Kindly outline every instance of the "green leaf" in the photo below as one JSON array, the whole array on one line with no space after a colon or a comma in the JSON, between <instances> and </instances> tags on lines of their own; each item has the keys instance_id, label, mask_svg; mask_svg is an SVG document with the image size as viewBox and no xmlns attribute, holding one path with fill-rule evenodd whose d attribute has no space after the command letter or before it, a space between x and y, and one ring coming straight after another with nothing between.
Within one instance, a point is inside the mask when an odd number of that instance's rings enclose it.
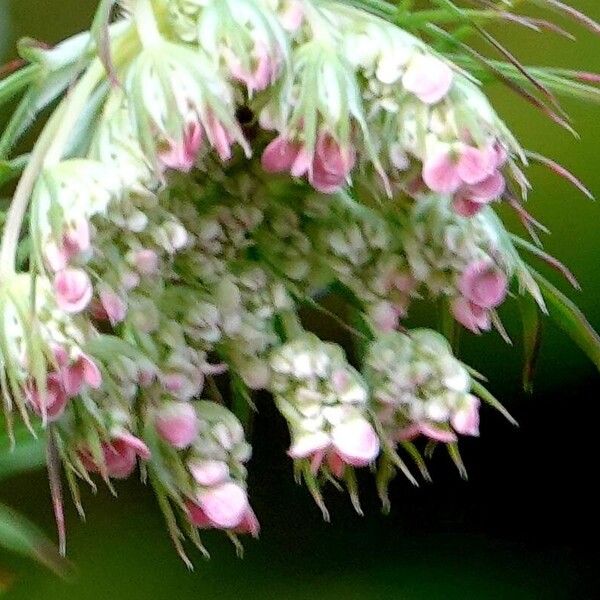
<instances>
[{"instance_id":1,"label":"green leaf","mask_svg":"<svg viewBox=\"0 0 600 600\"><path fill-rule=\"evenodd\" d=\"M32 65L20 69L0 81L0 105L4 104L16 96L34 80L39 70L38 66Z\"/></svg>"},{"instance_id":2,"label":"green leaf","mask_svg":"<svg viewBox=\"0 0 600 600\"><path fill-rule=\"evenodd\" d=\"M0 187L19 176L29 160L29 155L25 154L17 157L11 160L0 160Z\"/></svg>"},{"instance_id":3,"label":"green leaf","mask_svg":"<svg viewBox=\"0 0 600 600\"><path fill-rule=\"evenodd\" d=\"M529 295L525 295L519 298L519 304L522 318L523 328L523 344L524 360L522 378L524 390L531 393L533 387L533 379L541 345L542 327L542 322L540 310L534 299Z\"/></svg>"},{"instance_id":4,"label":"green leaf","mask_svg":"<svg viewBox=\"0 0 600 600\"><path fill-rule=\"evenodd\" d=\"M534 270L530 269L533 276L538 284L547 305L549 317L586 353L600 371L600 337L580 310L571 300L540 274Z\"/></svg>"},{"instance_id":5,"label":"green leaf","mask_svg":"<svg viewBox=\"0 0 600 600\"><path fill-rule=\"evenodd\" d=\"M68 562L61 557L52 543L46 538L42 532L27 519L5 505L0 504L0 544L9 550L32 558L58 574L65 575L68 571Z\"/></svg>"},{"instance_id":6,"label":"green leaf","mask_svg":"<svg viewBox=\"0 0 600 600\"><path fill-rule=\"evenodd\" d=\"M475 380L472 380L471 385L472 391L482 400L500 412L509 422L515 426L519 426L517 422L502 404L479 382Z\"/></svg>"}]
</instances>

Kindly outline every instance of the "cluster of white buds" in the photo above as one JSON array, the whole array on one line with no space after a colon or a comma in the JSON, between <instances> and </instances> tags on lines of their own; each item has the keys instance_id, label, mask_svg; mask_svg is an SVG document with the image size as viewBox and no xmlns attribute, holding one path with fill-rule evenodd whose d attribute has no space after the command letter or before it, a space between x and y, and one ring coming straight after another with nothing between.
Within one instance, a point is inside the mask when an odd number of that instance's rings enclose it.
<instances>
[{"instance_id":1,"label":"cluster of white buds","mask_svg":"<svg viewBox=\"0 0 600 600\"><path fill-rule=\"evenodd\" d=\"M317 337L307 333L285 344L273 352L270 362L272 373L270 387L279 409L288 422L292 439L289 455L295 459L309 461L311 470L316 473L324 463L332 476L343 477L346 466L363 467L373 462L379 453L379 440L366 414L368 389L359 373L349 365L341 348L337 345L323 342Z\"/></svg>"},{"instance_id":2,"label":"cluster of white buds","mask_svg":"<svg viewBox=\"0 0 600 600\"><path fill-rule=\"evenodd\" d=\"M365 376L371 387L372 398L377 416L390 439L395 442L411 439L421 434L439 442L453 442L457 440L456 433L467 435L479 435L479 400L470 393L471 379L467 370L453 355L447 340L437 332L426 329L415 329L409 333L391 332L383 335L370 345L365 360Z\"/></svg>"},{"instance_id":3,"label":"cluster of white buds","mask_svg":"<svg viewBox=\"0 0 600 600\"><path fill-rule=\"evenodd\" d=\"M372 327L378 331L388 331L396 329L400 319L406 316L411 297L415 293L416 282L404 257L399 238L394 239L390 225L383 216L367 207L349 203L342 197L332 197L328 203L316 201L310 203L307 210L314 220L314 228L317 238L317 251L336 279L352 292L362 307Z\"/></svg>"},{"instance_id":4,"label":"cluster of white buds","mask_svg":"<svg viewBox=\"0 0 600 600\"><path fill-rule=\"evenodd\" d=\"M365 376L371 388L373 407L385 433L394 442L410 440L421 434L433 440L450 443L457 440L456 434L479 435L479 399L470 393L471 379L467 370L454 356L446 339L433 330L419 329L409 333L391 332L383 335L370 345L365 358Z\"/></svg>"}]
</instances>

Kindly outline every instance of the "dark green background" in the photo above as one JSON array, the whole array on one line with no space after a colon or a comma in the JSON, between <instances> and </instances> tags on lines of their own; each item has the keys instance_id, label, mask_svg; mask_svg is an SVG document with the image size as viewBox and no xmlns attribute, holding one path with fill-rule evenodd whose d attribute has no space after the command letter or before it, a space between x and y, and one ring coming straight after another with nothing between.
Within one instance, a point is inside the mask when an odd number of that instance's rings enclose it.
<instances>
[{"instance_id":1,"label":"dark green background","mask_svg":"<svg viewBox=\"0 0 600 600\"><path fill-rule=\"evenodd\" d=\"M267 399L261 399L250 485L254 504L263 525L261 542L247 541L245 560L238 560L223 535L205 535L213 559L208 563L192 551L197 570L189 574L173 552L150 492L133 481L119 486L118 501L102 490L96 497L86 493L87 523L80 523L71 508L68 512L69 556L77 566L77 576L67 584L31 563L0 553L0 580L9 571L16 577L6 598L40 600L233 598L298 600L319 599L411 600L468 598L497 599L588 599L600 597L596 574L600 564L594 529L598 527L597 458L600 388L598 375L579 350L554 327L547 326L534 396L524 395L519 389L520 347L508 348L494 334L465 343L465 359L491 377L491 389L503 399L522 425L515 431L490 409L482 412L482 439L465 441L464 453L471 478L463 483L442 453L433 462L434 484L415 489L399 479L392 487L393 511L389 518L380 515L368 476L363 482L366 517L355 516L346 499L333 492L327 497L333 515L332 524L323 524L306 491L294 486L285 454L286 437ZM566 183L540 168L530 169L534 190L529 207L552 230L546 248L571 266L583 287L583 293L571 293L596 327L600 329L599 206L585 199ZM528 147L549 155L576 172L596 194L600 194L598 150L600 109L565 101L582 139L578 141L546 120L511 93L497 86L491 91L498 110ZM0 58L9 59L15 38L26 34L52 43L88 25L95 3L90 0L0 0ZM553 64L600 70L599 40L576 26L577 43L508 26L496 32L527 64ZM45 476L41 473L3 482L0 497L52 532L52 518ZM571 4L600 20L599 0L571 0ZM519 326L512 307L504 312L512 335L518 340Z\"/></svg>"}]
</instances>

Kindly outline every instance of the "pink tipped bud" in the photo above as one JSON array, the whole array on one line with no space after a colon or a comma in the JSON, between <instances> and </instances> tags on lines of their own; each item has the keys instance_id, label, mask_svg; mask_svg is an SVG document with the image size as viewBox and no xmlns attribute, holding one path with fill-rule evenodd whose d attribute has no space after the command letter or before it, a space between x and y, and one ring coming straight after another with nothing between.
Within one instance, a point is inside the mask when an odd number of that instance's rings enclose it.
<instances>
[{"instance_id":1,"label":"pink tipped bud","mask_svg":"<svg viewBox=\"0 0 600 600\"><path fill-rule=\"evenodd\" d=\"M372 426L364 419L356 419L336 426L332 431L332 435L333 445L337 453L346 464L359 467L367 465L373 461L379 453L380 448L379 439Z\"/></svg>"},{"instance_id":2,"label":"pink tipped bud","mask_svg":"<svg viewBox=\"0 0 600 600\"><path fill-rule=\"evenodd\" d=\"M403 77L402 82L405 89L414 94L425 104L435 104L444 98L450 90L453 79L453 73L450 67L444 62L439 59L429 55L423 55L419 54L412 58L408 68Z\"/></svg>"},{"instance_id":3,"label":"pink tipped bud","mask_svg":"<svg viewBox=\"0 0 600 600\"><path fill-rule=\"evenodd\" d=\"M304 9L302 0L284 0L284 9L280 15L280 20L283 28L293 33L301 27L304 19Z\"/></svg>"},{"instance_id":4,"label":"pink tipped bud","mask_svg":"<svg viewBox=\"0 0 600 600\"><path fill-rule=\"evenodd\" d=\"M69 256L63 247L59 247L55 242L48 242L44 248L44 256L48 265L52 271L57 272L65 269L68 265Z\"/></svg>"},{"instance_id":5,"label":"pink tipped bud","mask_svg":"<svg viewBox=\"0 0 600 600\"><path fill-rule=\"evenodd\" d=\"M144 442L135 436L128 432L124 431L113 438L110 443L103 443L102 448L104 461L104 465L97 465L88 449L84 449L80 451L80 457L87 470L91 472L105 472L110 477L120 479L124 479L130 476L135 469L138 457L143 460L148 460L150 457L150 451Z\"/></svg>"},{"instance_id":6,"label":"pink tipped bud","mask_svg":"<svg viewBox=\"0 0 600 600\"><path fill-rule=\"evenodd\" d=\"M213 113L209 113L206 124L205 123L207 137L222 161L228 161L232 156L232 152L231 147L233 142L233 138Z\"/></svg>"},{"instance_id":7,"label":"pink tipped bud","mask_svg":"<svg viewBox=\"0 0 600 600\"><path fill-rule=\"evenodd\" d=\"M486 260L482 260L471 263L464 271L461 276L458 284L458 288L462 295L469 301L485 309L491 309L501 304L506 297L508 286L506 275L501 271L492 263Z\"/></svg>"},{"instance_id":8,"label":"pink tipped bud","mask_svg":"<svg viewBox=\"0 0 600 600\"><path fill-rule=\"evenodd\" d=\"M68 401L68 396L63 385L62 379L57 373L52 373L47 376L45 394L43 394L35 388L35 385L28 386L25 391L26 397L34 411L41 416L46 416L49 421L56 421L63 413Z\"/></svg>"},{"instance_id":9,"label":"pink tipped bud","mask_svg":"<svg viewBox=\"0 0 600 600\"><path fill-rule=\"evenodd\" d=\"M70 397L78 395L85 384L94 389L98 389L101 385L102 381L102 376L98 367L92 359L83 353L74 364L63 369L62 374L65 390Z\"/></svg>"},{"instance_id":10,"label":"pink tipped bud","mask_svg":"<svg viewBox=\"0 0 600 600\"><path fill-rule=\"evenodd\" d=\"M446 149L437 151L427 158L423 165L422 177L424 182L430 190L443 194L452 194L456 192L461 185L462 181L458 172L456 164L450 152Z\"/></svg>"},{"instance_id":11,"label":"pink tipped bud","mask_svg":"<svg viewBox=\"0 0 600 600\"><path fill-rule=\"evenodd\" d=\"M59 307L66 312L73 313L78 313L85 309L91 299L93 291L91 282L87 274L82 269L74 269L68 268L57 273L54 282L54 289L57 303Z\"/></svg>"},{"instance_id":12,"label":"pink tipped bud","mask_svg":"<svg viewBox=\"0 0 600 600\"><path fill-rule=\"evenodd\" d=\"M466 146L461 152L456 168L459 176L466 184L477 184L484 180L495 168L496 156L492 149L488 148L482 149L470 146Z\"/></svg>"},{"instance_id":13,"label":"pink tipped bud","mask_svg":"<svg viewBox=\"0 0 600 600\"><path fill-rule=\"evenodd\" d=\"M478 334L491 328L491 322L490 315L488 310L477 305L462 297L458 297L453 300L451 307L452 313L455 319L465 327L474 333Z\"/></svg>"},{"instance_id":14,"label":"pink tipped bud","mask_svg":"<svg viewBox=\"0 0 600 600\"><path fill-rule=\"evenodd\" d=\"M285 138L282 136L278 136L268 144L262 154L261 163L264 170L270 173L285 172L290 172L296 160L301 149L301 145Z\"/></svg>"},{"instance_id":15,"label":"pink tipped bud","mask_svg":"<svg viewBox=\"0 0 600 600\"><path fill-rule=\"evenodd\" d=\"M466 404L453 414L451 420L451 424L458 433L465 435L478 436L479 434L479 412L480 400L474 396L471 395L467 396Z\"/></svg>"},{"instance_id":16,"label":"pink tipped bud","mask_svg":"<svg viewBox=\"0 0 600 600\"><path fill-rule=\"evenodd\" d=\"M452 205L455 212L459 215L466 218L471 218L483 209L483 204L471 201L467 195L461 192L458 192L453 199Z\"/></svg>"},{"instance_id":17,"label":"pink tipped bud","mask_svg":"<svg viewBox=\"0 0 600 600\"><path fill-rule=\"evenodd\" d=\"M189 404L181 402L171 402L158 409L155 419L155 423L156 429L160 437L176 449L184 449L191 445L198 435L200 425L198 417L193 406Z\"/></svg>"},{"instance_id":18,"label":"pink tipped bud","mask_svg":"<svg viewBox=\"0 0 600 600\"><path fill-rule=\"evenodd\" d=\"M188 503L187 506L190 519L194 525L204 528L211 527L230 530L240 527L248 513L249 505L247 495L244 489L234 482L228 482L198 493L196 499L196 503Z\"/></svg>"},{"instance_id":19,"label":"pink tipped bud","mask_svg":"<svg viewBox=\"0 0 600 600\"><path fill-rule=\"evenodd\" d=\"M426 422L422 422L418 424L420 433L433 440L444 443L451 443L457 441L457 436L453 432L446 428Z\"/></svg>"},{"instance_id":20,"label":"pink tipped bud","mask_svg":"<svg viewBox=\"0 0 600 600\"><path fill-rule=\"evenodd\" d=\"M113 326L123 321L125 318L127 311L127 306L123 299L119 296L109 287L103 287L99 293L100 302L105 314L107 318Z\"/></svg>"},{"instance_id":21,"label":"pink tipped bud","mask_svg":"<svg viewBox=\"0 0 600 600\"><path fill-rule=\"evenodd\" d=\"M90 247L90 230L88 221L84 219L79 219L73 226L67 229L63 235L63 246L69 257L75 256L77 254L87 251Z\"/></svg>"},{"instance_id":22,"label":"pink tipped bud","mask_svg":"<svg viewBox=\"0 0 600 600\"><path fill-rule=\"evenodd\" d=\"M134 252L133 260L135 267L141 274L150 276L156 274L159 268L159 259L158 255L155 251L147 249L144 249Z\"/></svg>"},{"instance_id":23,"label":"pink tipped bud","mask_svg":"<svg viewBox=\"0 0 600 600\"><path fill-rule=\"evenodd\" d=\"M314 433L309 433L297 436L294 440L292 445L288 451L288 455L295 459L308 458L327 449L331 443L330 437L324 432L316 432Z\"/></svg>"},{"instance_id":24,"label":"pink tipped bud","mask_svg":"<svg viewBox=\"0 0 600 600\"><path fill-rule=\"evenodd\" d=\"M188 461L188 468L192 476L197 483L202 486L214 486L223 483L229 479L230 475L229 468L225 462L216 460L194 460Z\"/></svg>"},{"instance_id":25,"label":"pink tipped bud","mask_svg":"<svg viewBox=\"0 0 600 600\"><path fill-rule=\"evenodd\" d=\"M167 150L159 154L159 160L165 167L187 173L191 171L195 164L202 144L203 133L200 123L194 121L189 123L183 136L183 139L177 142L171 141Z\"/></svg>"},{"instance_id":26,"label":"pink tipped bud","mask_svg":"<svg viewBox=\"0 0 600 600\"><path fill-rule=\"evenodd\" d=\"M260 529L260 524L254 512L249 505L239 525L234 529L235 533L242 534L248 534L255 538L259 537Z\"/></svg>"},{"instance_id":27,"label":"pink tipped bud","mask_svg":"<svg viewBox=\"0 0 600 600\"><path fill-rule=\"evenodd\" d=\"M506 185L505 180L502 174L498 172L494 172L479 183L466 187L466 194L469 200L473 202L485 204L497 199L504 193Z\"/></svg>"},{"instance_id":28,"label":"pink tipped bud","mask_svg":"<svg viewBox=\"0 0 600 600\"><path fill-rule=\"evenodd\" d=\"M351 146L343 149L332 136L323 132L318 138L313 159L312 169L309 173L310 182L314 188L323 193L332 193L340 189L344 184L356 162L356 150Z\"/></svg>"}]
</instances>

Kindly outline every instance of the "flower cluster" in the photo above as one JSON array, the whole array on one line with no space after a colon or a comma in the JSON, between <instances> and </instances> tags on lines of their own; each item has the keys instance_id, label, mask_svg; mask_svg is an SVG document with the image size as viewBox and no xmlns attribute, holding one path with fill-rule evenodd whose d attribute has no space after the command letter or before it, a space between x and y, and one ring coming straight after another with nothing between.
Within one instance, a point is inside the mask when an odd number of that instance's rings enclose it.
<instances>
[{"instance_id":1,"label":"flower cluster","mask_svg":"<svg viewBox=\"0 0 600 600\"><path fill-rule=\"evenodd\" d=\"M201 528L217 528L239 533L248 533L258 536L259 524L250 506L245 488L246 470L244 465L250 457L251 449L245 440L242 426L233 414L223 407L213 402L203 401L196 403L166 403L156 410L154 423L158 434L171 448L163 448L163 459L173 473L181 476L181 481L174 481L175 486L179 488L180 495L173 497L174 502L183 500L189 518L194 525Z\"/></svg>"},{"instance_id":2,"label":"flower cluster","mask_svg":"<svg viewBox=\"0 0 600 600\"><path fill-rule=\"evenodd\" d=\"M292 458L309 460L312 471L317 472L324 461L333 476L342 477L346 466L362 467L372 463L379 453L379 442L376 434L366 415L368 390L360 375L347 362L340 346L325 343L312 334L306 334L282 346L272 354L270 364L272 371L271 390L280 410L288 422L293 442L288 452Z\"/></svg>"},{"instance_id":3,"label":"flower cluster","mask_svg":"<svg viewBox=\"0 0 600 600\"><path fill-rule=\"evenodd\" d=\"M421 434L433 440L449 443L457 440L456 434L479 435L479 399L470 393L471 379L466 369L453 355L447 340L437 332L422 329L412 331L408 334L393 332L386 334L370 345L365 360L366 377L372 387L372 399L377 416L390 440L394 442L412 439Z\"/></svg>"},{"instance_id":4,"label":"flower cluster","mask_svg":"<svg viewBox=\"0 0 600 600\"><path fill-rule=\"evenodd\" d=\"M98 49L84 34L51 50L30 49L27 58L41 97L56 97L58 82L73 82L47 122L26 164L5 220L0 257L0 383L9 419L15 407L27 425L38 419L47 430L51 453L59 456L75 502L79 502L78 482L99 474L109 486L137 470L152 485L179 553L183 532L202 549L197 527L258 535L259 525L248 498L245 464L251 453L238 417L229 410L250 402L253 389L270 392L291 433L290 457L321 507L324 482L343 479L358 509L355 468L377 465L380 494L392 462L412 478L394 448L407 447L420 468L423 460L412 440L422 434L455 450L458 435L478 435L479 400L491 397L452 353L448 342L434 331L404 329L413 301L440 299L441 309L474 333L502 327L497 309L512 292L531 295L545 311L543 294L579 319L546 280L527 266L516 249L532 247L508 233L491 204L504 198L524 214L512 188L529 186L519 167L526 155L489 104L474 78L414 35L349 3L319 0L122 0L117 21L105 24ZM344 324L360 341L353 356L365 375L351 365L342 348L304 330L298 314L303 306L315 307ZM332 314L318 303L332 291L345 304L343 314ZM27 126L8 127L7 137ZM227 376L233 394L224 393Z\"/></svg>"}]
</instances>

